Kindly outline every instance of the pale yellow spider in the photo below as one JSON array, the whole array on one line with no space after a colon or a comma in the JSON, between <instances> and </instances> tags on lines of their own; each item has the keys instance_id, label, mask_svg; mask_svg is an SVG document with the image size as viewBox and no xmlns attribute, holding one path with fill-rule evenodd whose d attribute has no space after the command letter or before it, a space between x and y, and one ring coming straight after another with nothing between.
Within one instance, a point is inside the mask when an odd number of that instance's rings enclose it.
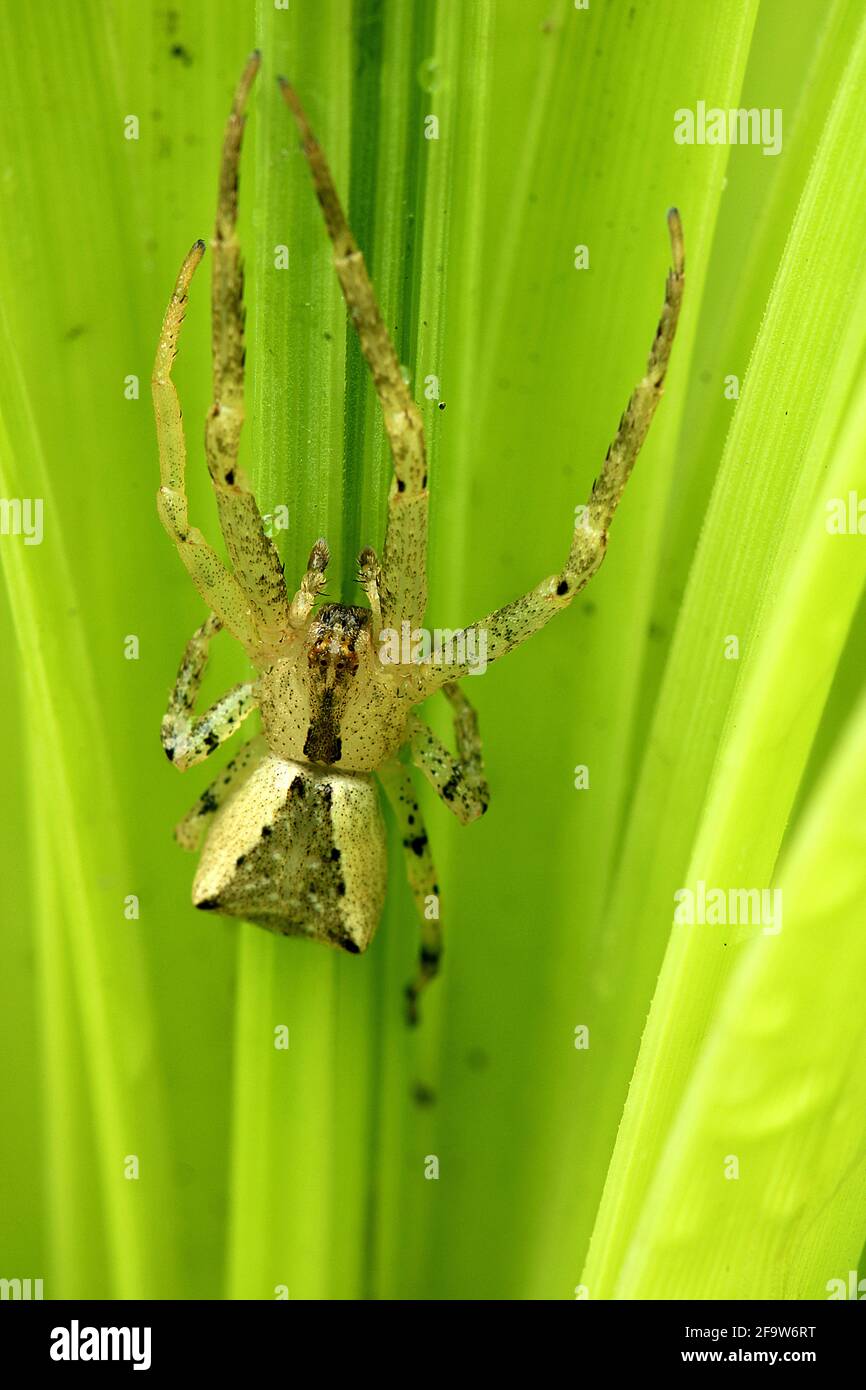
<instances>
[{"instance_id":1,"label":"pale yellow spider","mask_svg":"<svg viewBox=\"0 0 866 1390\"><path fill-rule=\"evenodd\" d=\"M182 771L208 757L258 707L263 731L244 746L175 830L181 845L194 850L208 831L193 887L193 904L286 934L306 936L357 954L367 950L382 911L387 873L384 827L373 773L382 784L396 814L421 927L418 971L406 991L408 1019L416 1020L419 993L437 972L442 953L438 884L404 750L462 823L470 822L486 811L489 799L475 713L457 683L471 669L465 660L384 661L382 635L421 627L426 606L427 470L422 422L382 319L361 254L348 227L326 162L293 88L282 77L278 82L297 124L334 252L335 267L382 409L394 467L381 564L369 547L359 557L359 579L370 607L326 603L316 610L330 553L324 539L314 544L300 588L290 599L277 551L264 530L257 504L237 460L243 413L244 349L243 273L236 231L238 169L246 99L261 60L253 53L237 88L224 139L213 250L213 400L206 426L206 455L231 568L227 567L188 520L182 416L171 374L192 276L206 249L198 240L185 260L164 319L152 380L160 458L159 514L210 614L188 643L161 729L166 756ZM661 318L644 375L627 406L587 504L578 517L567 562L535 589L457 634L456 651L475 652L483 638L488 662L498 660L568 606L601 564L612 518L661 396L683 293L684 263L680 218L674 209L668 215L673 260ZM213 636L223 626L243 645L258 675L232 689L205 713L195 717L194 706ZM412 711L440 689L454 708L456 758Z\"/></svg>"}]
</instances>

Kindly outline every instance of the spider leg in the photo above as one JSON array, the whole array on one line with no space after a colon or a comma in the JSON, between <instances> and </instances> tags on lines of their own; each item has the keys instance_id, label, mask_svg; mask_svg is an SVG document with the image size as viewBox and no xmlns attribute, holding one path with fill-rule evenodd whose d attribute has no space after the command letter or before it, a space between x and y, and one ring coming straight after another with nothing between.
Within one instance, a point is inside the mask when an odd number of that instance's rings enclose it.
<instances>
[{"instance_id":1,"label":"spider leg","mask_svg":"<svg viewBox=\"0 0 866 1390\"><path fill-rule=\"evenodd\" d=\"M193 709L208 657L210 642L223 624L212 613L187 643L161 727L161 741L167 757L181 771L203 760L236 731L240 724L257 705L256 683L243 683L234 687L201 716L194 718Z\"/></svg>"},{"instance_id":2,"label":"spider leg","mask_svg":"<svg viewBox=\"0 0 866 1390\"><path fill-rule=\"evenodd\" d=\"M684 286L684 254L681 222L676 208L668 213L673 263L667 278L664 304L644 375L633 392L586 505L579 513L567 562L560 573L552 575L527 594L493 612L482 621L453 635L459 659L431 667L421 683L425 696L476 668L479 650L487 663L495 661L532 636L571 602L597 571L604 557L610 525L661 398L680 311ZM472 661L459 656L460 652L472 654Z\"/></svg>"},{"instance_id":3,"label":"spider leg","mask_svg":"<svg viewBox=\"0 0 866 1390\"><path fill-rule=\"evenodd\" d=\"M299 589L293 597L289 612L289 621L293 628L303 627L310 615L317 599L323 593L326 583L325 572L330 560L330 553L326 540L321 538L313 545L307 564L307 568Z\"/></svg>"},{"instance_id":4,"label":"spider leg","mask_svg":"<svg viewBox=\"0 0 866 1390\"><path fill-rule=\"evenodd\" d=\"M454 711L454 727L458 753L456 759L427 725L416 716L411 716L409 726L411 755L414 763L425 775L439 796L464 825L479 818L488 808L490 796L484 773L482 749L476 712L459 686L451 681L442 688Z\"/></svg>"},{"instance_id":5,"label":"spider leg","mask_svg":"<svg viewBox=\"0 0 866 1390\"><path fill-rule=\"evenodd\" d=\"M197 241L184 261L165 315L153 369L152 386L160 460L161 485L157 497L159 515L197 589L207 604L251 654L256 650L257 639L249 611L249 602L238 582L207 543L199 530L189 525L187 499L185 489L186 450L179 399L171 375L188 298L189 284L205 250L204 242Z\"/></svg>"},{"instance_id":6,"label":"spider leg","mask_svg":"<svg viewBox=\"0 0 866 1390\"><path fill-rule=\"evenodd\" d=\"M415 902L421 930L418 964L415 976L405 990L406 1021L411 1025L417 1024L419 1017L418 1001L420 995L438 973L443 952L441 925L439 919L439 892L428 840L409 770L395 758L378 769L378 775L395 814L404 850L407 877Z\"/></svg>"},{"instance_id":7,"label":"spider leg","mask_svg":"<svg viewBox=\"0 0 866 1390\"><path fill-rule=\"evenodd\" d=\"M259 510L248 481L237 462L244 415L244 271L237 229L239 164L245 120L244 107L262 58L256 51L250 56L237 87L225 132L220 172L217 214L213 238L212 307L213 402L206 420L205 442L207 462L216 498L221 528L234 570L253 612L264 643L277 642L289 624L288 600L282 567L275 547L265 532Z\"/></svg>"},{"instance_id":8,"label":"spider leg","mask_svg":"<svg viewBox=\"0 0 866 1390\"><path fill-rule=\"evenodd\" d=\"M199 848L205 831L214 814L243 782L268 748L262 735L258 735L242 746L236 756L224 767L219 775L205 790L174 830L175 839L185 850L194 851Z\"/></svg>"},{"instance_id":9,"label":"spider leg","mask_svg":"<svg viewBox=\"0 0 866 1390\"><path fill-rule=\"evenodd\" d=\"M428 518L427 465L422 418L403 376L394 346L386 329L362 255L345 218L325 157L315 138L297 94L285 78L279 78L282 93L295 118L334 251L334 263L343 293L377 392L394 465L394 475L389 492L387 524L380 583L383 624L388 627L398 626L403 619L420 624L426 607L426 561Z\"/></svg>"},{"instance_id":10,"label":"spider leg","mask_svg":"<svg viewBox=\"0 0 866 1390\"><path fill-rule=\"evenodd\" d=\"M371 641L375 647L379 640L382 626L381 597L381 567L375 552L371 547L365 547L360 553L358 559L358 582L365 591L372 614L371 625Z\"/></svg>"}]
</instances>

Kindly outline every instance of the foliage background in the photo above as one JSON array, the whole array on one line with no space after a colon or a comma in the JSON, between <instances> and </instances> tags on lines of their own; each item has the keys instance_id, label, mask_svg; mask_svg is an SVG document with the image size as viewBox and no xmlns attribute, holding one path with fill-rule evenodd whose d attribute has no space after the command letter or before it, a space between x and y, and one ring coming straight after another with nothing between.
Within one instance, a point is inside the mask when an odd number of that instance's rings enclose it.
<instances>
[{"instance_id":1,"label":"foliage background","mask_svg":"<svg viewBox=\"0 0 866 1390\"><path fill-rule=\"evenodd\" d=\"M270 1298L284 1284L293 1298L571 1298L580 1284L594 1297L818 1297L859 1263L866 1223L863 932L866 709L862 699L864 539L827 536L825 500L866 486L864 203L866 24L857 0L591 0L316 0L206 0L35 0L0 8L3 107L0 170L0 493L45 499L44 544L2 536L4 761L0 1275L44 1278L46 1297ZM664 210L679 205L687 236L687 299L665 401L616 522L605 568L568 614L469 691L480 709L494 808L465 832L425 798L444 899L448 963L417 1036L403 1030L399 997L416 949L411 906L395 852L388 907L373 951L357 961L196 914L188 902L192 867L169 832L209 777L203 768L180 781L163 760L156 732L179 655L202 610L155 516L157 467L148 380L162 312L183 252L212 226L219 145L233 83L254 45L265 53L247 132L241 199L248 274L248 421L243 448L264 510L287 504L286 573L299 575L312 538L328 534L346 598L357 549L380 542L389 468L373 397L347 324L317 210L274 75L294 79L330 158L416 392L435 373L445 409L424 400L432 463L431 626L469 622L555 569L650 343L668 260ZM783 886L783 933L671 928L673 890L698 879L726 886ZM192 516L216 535L200 442L209 389L207 268L194 289L176 374L186 415ZM783 109L784 150L674 144L673 111L697 103ZM227 644L207 680L213 696L243 669ZM290 1051L274 1050L275 1025L290 1027ZM590 790L573 789L575 765L590 767ZM590 270L573 269L576 244L590 247ZM126 895L139 896L140 920L124 918ZM590 1049L574 1048L576 1025L589 1025ZM140 139L123 138L127 115L139 116ZM289 270L273 269L278 244L289 246ZM427 115L439 117L439 140L423 139ZM728 635L739 637L739 661L723 659Z\"/></svg>"}]
</instances>

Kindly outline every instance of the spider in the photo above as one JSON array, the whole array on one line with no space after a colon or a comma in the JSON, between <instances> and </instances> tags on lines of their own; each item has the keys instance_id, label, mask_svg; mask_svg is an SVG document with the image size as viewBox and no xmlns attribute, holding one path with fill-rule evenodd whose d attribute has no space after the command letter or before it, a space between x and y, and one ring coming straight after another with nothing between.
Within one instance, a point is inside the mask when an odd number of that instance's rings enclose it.
<instances>
[{"instance_id":1,"label":"spider","mask_svg":"<svg viewBox=\"0 0 866 1390\"><path fill-rule=\"evenodd\" d=\"M182 771L208 758L258 707L262 731L245 744L174 830L185 849L202 849L191 893L195 907L254 923L283 935L304 936L355 954L366 952L379 922L387 879L385 832L374 773L394 810L420 925L420 950L416 971L404 994L407 1019L417 1021L420 994L439 971L442 955L439 886L408 763L414 763L462 824L485 813L489 799L476 714L459 683L471 667L461 656L485 639L488 662L498 660L568 607L603 562L610 524L661 397L684 290L682 223L675 208L667 214L673 256L662 313L644 376L631 396L586 506L579 509L567 561L559 572L457 635L457 657L386 662L381 649L383 634L422 624L426 603L428 475L422 422L381 315L363 258L347 223L329 169L295 91L284 77L277 82L295 121L333 248L335 269L381 406L393 464L382 560L368 547L360 553L358 579L368 606L320 603L330 554L325 539L316 540L298 589L290 598L282 567L237 456L243 419L244 351L243 271L237 234L238 176L246 102L262 58L254 52L237 86L224 137L212 254L213 403L206 420L205 449L230 569L189 522L185 483L186 451L178 396L171 377L191 281L206 246L197 240L184 261L164 318L152 380L160 462L159 515L209 613L186 647L160 731L167 758ZM195 707L212 640L223 627L242 644L257 674L196 716ZM440 690L452 706L456 757L415 713L415 707Z\"/></svg>"}]
</instances>

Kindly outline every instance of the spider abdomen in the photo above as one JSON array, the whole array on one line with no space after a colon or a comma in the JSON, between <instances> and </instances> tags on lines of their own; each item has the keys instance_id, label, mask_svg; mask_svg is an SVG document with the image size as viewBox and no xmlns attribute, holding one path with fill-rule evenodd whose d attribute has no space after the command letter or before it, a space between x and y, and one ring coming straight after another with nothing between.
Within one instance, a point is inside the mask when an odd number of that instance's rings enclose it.
<instances>
[{"instance_id":1,"label":"spider abdomen","mask_svg":"<svg viewBox=\"0 0 866 1390\"><path fill-rule=\"evenodd\" d=\"M376 787L370 776L332 772L267 754L216 815L201 856L193 887L193 902L198 908L248 920L280 934L305 936L358 954L366 950L378 924L384 899L387 870L385 831Z\"/></svg>"}]
</instances>

